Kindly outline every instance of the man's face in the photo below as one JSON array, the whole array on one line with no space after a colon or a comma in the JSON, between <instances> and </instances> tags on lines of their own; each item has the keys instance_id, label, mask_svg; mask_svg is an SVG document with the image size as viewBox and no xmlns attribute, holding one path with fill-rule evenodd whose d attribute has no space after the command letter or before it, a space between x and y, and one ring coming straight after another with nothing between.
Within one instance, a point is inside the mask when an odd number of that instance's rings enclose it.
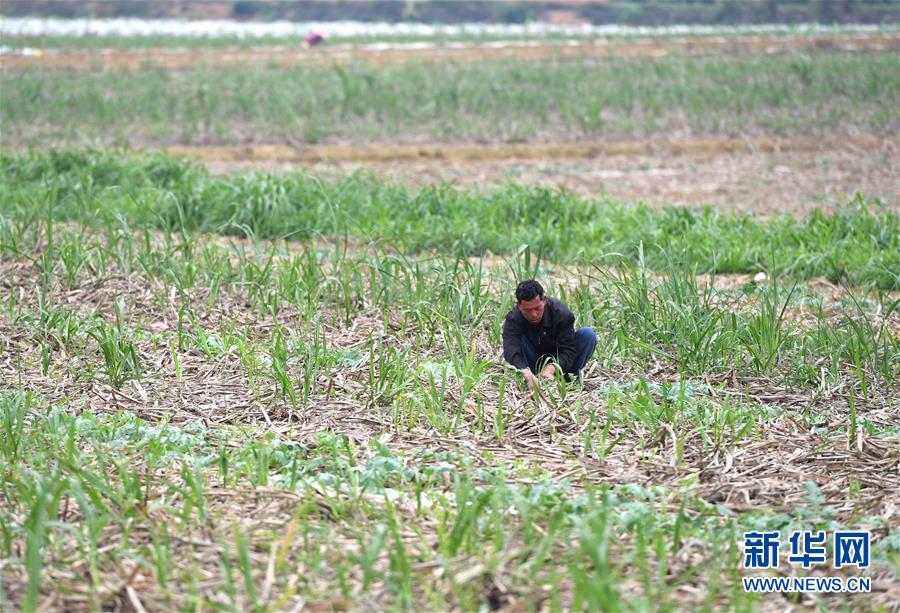
<instances>
[{"instance_id":1,"label":"man's face","mask_svg":"<svg viewBox=\"0 0 900 613\"><path fill-rule=\"evenodd\" d=\"M534 325L540 323L542 319L546 300L545 295L528 300L522 300L517 303L517 307L527 321Z\"/></svg>"}]
</instances>

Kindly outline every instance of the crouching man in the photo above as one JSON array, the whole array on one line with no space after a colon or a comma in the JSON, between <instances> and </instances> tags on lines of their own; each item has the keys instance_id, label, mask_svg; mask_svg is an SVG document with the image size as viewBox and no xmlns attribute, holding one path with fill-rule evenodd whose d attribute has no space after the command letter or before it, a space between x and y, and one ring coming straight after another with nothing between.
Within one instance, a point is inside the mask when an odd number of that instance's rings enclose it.
<instances>
[{"instance_id":1,"label":"crouching man","mask_svg":"<svg viewBox=\"0 0 900 613\"><path fill-rule=\"evenodd\" d=\"M502 331L504 360L523 372L529 390L533 390L538 379L550 379L557 373L557 363L565 375L581 380L582 370L594 351L597 339L594 329L585 326L576 330L574 326L574 316L565 304L553 298L545 296L543 287L536 280L527 280L520 283L515 290L516 307L506 315Z\"/></svg>"}]
</instances>

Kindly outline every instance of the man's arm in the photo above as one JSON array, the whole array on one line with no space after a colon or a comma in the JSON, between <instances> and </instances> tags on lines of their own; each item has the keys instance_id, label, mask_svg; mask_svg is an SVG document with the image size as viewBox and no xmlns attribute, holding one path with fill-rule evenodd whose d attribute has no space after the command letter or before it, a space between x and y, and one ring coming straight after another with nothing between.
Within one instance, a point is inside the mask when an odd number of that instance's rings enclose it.
<instances>
[{"instance_id":1,"label":"man's arm","mask_svg":"<svg viewBox=\"0 0 900 613\"><path fill-rule=\"evenodd\" d=\"M502 331L503 349L503 356L505 360L517 369L528 369L528 364L522 351L522 338L523 332L520 327L514 320L513 322L508 314L504 322Z\"/></svg>"},{"instance_id":2,"label":"man's arm","mask_svg":"<svg viewBox=\"0 0 900 613\"><path fill-rule=\"evenodd\" d=\"M574 315L565 307L561 307L561 313L562 317L557 325L556 330L557 346L558 354L557 358L560 366L564 372L571 372L577 358L577 347L574 323L575 323Z\"/></svg>"},{"instance_id":3,"label":"man's arm","mask_svg":"<svg viewBox=\"0 0 900 613\"><path fill-rule=\"evenodd\" d=\"M522 371L524 377L529 391L533 391L538 378L530 369L522 351L522 340L523 332L520 326L508 315L504 323L502 332L503 344L503 351L504 359L516 368Z\"/></svg>"}]
</instances>

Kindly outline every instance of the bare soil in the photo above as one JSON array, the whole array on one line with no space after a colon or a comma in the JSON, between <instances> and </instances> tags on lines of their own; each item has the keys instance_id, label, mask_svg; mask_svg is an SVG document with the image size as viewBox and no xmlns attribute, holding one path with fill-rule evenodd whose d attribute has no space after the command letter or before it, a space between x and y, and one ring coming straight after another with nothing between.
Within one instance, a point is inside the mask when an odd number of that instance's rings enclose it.
<instances>
[{"instance_id":1,"label":"bare soil","mask_svg":"<svg viewBox=\"0 0 900 613\"><path fill-rule=\"evenodd\" d=\"M311 49L284 46L278 47L207 49L154 49L48 50L38 56L4 56L3 68L35 67L112 70L138 70L149 66L173 69L183 69L201 65L221 66L259 64L288 66L346 64L364 61L376 65L393 64L413 61L432 62L461 62L512 59L527 61L564 58L659 57L670 55L706 55L720 53L757 53L773 54L813 48L831 49L851 52L900 50L900 36L895 34L870 33L809 36L753 36L620 40L540 42L505 41L476 44L466 43L439 45L424 44L387 46L359 45L328 45Z\"/></svg>"},{"instance_id":2,"label":"bare soil","mask_svg":"<svg viewBox=\"0 0 900 613\"><path fill-rule=\"evenodd\" d=\"M565 189L581 195L630 202L642 201L655 206L711 206L723 210L761 214L788 213L801 216L815 209L833 210L847 204L857 192L869 199L877 198L890 208L897 208L900 191L900 140L894 136L859 135L855 137L742 139L722 138L585 143L541 144L320 145L296 147L277 145L209 147L173 146L166 151L205 162L215 173L236 170L289 170L301 168L321 175L337 174L356 169L367 169L380 176L413 185L447 183L461 187L496 186L511 182Z\"/></svg>"}]
</instances>

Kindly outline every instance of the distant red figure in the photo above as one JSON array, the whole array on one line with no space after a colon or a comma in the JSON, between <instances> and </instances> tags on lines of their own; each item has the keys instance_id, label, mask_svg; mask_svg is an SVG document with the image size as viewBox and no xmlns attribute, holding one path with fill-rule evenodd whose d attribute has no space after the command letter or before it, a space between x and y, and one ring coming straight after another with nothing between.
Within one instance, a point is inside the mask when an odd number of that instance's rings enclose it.
<instances>
[{"instance_id":1,"label":"distant red figure","mask_svg":"<svg viewBox=\"0 0 900 613\"><path fill-rule=\"evenodd\" d=\"M317 31L312 31L305 37L304 42L305 47L312 47L324 42L325 38L324 33Z\"/></svg>"}]
</instances>

